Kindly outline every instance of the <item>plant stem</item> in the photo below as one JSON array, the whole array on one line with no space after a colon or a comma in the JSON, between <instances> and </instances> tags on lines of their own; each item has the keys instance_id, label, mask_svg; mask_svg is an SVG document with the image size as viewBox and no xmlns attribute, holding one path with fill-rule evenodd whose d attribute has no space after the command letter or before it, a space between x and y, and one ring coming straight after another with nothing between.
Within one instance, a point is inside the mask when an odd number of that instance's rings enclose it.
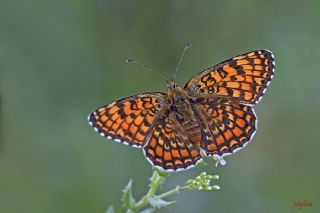
<instances>
[{"instance_id":1,"label":"plant stem","mask_svg":"<svg viewBox=\"0 0 320 213\"><path fill-rule=\"evenodd\" d=\"M174 194L177 194L183 191L190 189L190 187L189 186L185 186L181 187L182 186L177 186L176 188L161 194L157 196L155 196L159 199L160 199L170 196Z\"/></svg>"},{"instance_id":2,"label":"plant stem","mask_svg":"<svg viewBox=\"0 0 320 213\"><path fill-rule=\"evenodd\" d=\"M148 198L146 194L145 196L144 196L136 203L134 207L132 207L132 209L134 212L138 212L139 211L143 208L148 205L148 201L147 197Z\"/></svg>"},{"instance_id":3,"label":"plant stem","mask_svg":"<svg viewBox=\"0 0 320 213\"><path fill-rule=\"evenodd\" d=\"M155 170L154 169L153 174L151 178L150 188L147 194L147 196L150 196L155 195L156 191L157 191L164 181L165 178L159 174L157 170Z\"/></svg>"},{"instance_id":4,"label":"plant stem","mask_svg":"<svg viewBox=\"0 0 320 213\"><path fill-rule=\"evenodd\" d=\"M163 182L165 178L165 177L160 175L157 170L154 170L152 175L150 179L150 183L149 188L150 186L149 190L146 195L141 198L132 208L133 211L136 212L140 211L143 208L148 205L148 197L155 196L156 191L159 189Z\"/></svg>"}]
</instances>

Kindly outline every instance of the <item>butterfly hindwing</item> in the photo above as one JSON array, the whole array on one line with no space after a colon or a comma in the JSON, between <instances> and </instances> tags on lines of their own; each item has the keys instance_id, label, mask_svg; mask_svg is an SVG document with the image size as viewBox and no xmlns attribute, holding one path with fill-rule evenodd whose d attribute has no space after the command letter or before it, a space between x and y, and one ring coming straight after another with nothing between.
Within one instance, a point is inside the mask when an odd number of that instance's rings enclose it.
<instances>
[{"instance_id":1,"label":"butterfly hindwing","mask_svg":"<svg viewBox=\"0 0 320 213\"><path fill-rule=\"evenodd\" d=\"M268 85L273 77L275 64L273 56L271 52L267 50L257 50L234 57L207 69L197 75L188 82L185 86L185 90L187 90L191 96L199 96L207 94L212 94L216 96L228 97L229 99L248 104L255 104L260 101Z\"/></svg>"},{"instance_id":2,"label":"butterfly hindwing","mask_svg":"<svg viewBox=\"0 0 320 213\"><path fill-rule=\"evenodd\" d=\"M208 156L217 155L222 157L234 153L246 145L251 139L255 133L257 126L256 117L252 107L234 102L230 102L229 100L221 98L207 100L207 99L198 100L194 107L200 118L202 126L203 132L205 135L206 140L201 143L201 147Z\"/></svg>"},{"instance_id":3,"label":"butterfly hindwing","mask_svg":"<svg viewBox=\"0 0 320 213\"><path fill-rule=\"evenodd\" d=\"M153 122L163 105L165 94L161 93L145 93L122 99L107 105L99 108L90 114L88 118L90 125L103 136L118 142L121 142L133 146L140 147L144 145L147 139L147 135L151 128Z\"/></svg>"},{"instance_id":4,"label":"butterfly hindwing","mask_svg":"<svg viewBox=\"0 0 320 213\"><path fill-rule=\"evenodd\" d=\"M200 153L200 148L190 142L185 131L175 118L175 115L173 111L167 110L164 114L155 121L155 123L150 140L144 147L144 152L146 157L151 164L163 170L170 171L178 171L189 168L193 166L202 160Z\"/></svg>"}]
</instances>

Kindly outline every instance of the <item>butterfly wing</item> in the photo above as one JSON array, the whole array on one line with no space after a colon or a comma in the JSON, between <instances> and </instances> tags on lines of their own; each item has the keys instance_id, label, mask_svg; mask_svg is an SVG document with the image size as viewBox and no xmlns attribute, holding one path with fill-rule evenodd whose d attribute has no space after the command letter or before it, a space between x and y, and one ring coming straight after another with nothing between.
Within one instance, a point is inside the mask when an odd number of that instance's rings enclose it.
<instances>
[{"instance_id":1,"label":"butterfly wing","mask_svg":"<svg viewBox=\"0 0 320 213\"><path fill-rule=\"evenodd\" d=\"M230 101L227 99L218 97L214 99L203 99L198 101L193 107L200 121L205 139L201 144L201 147L207 155L212 156L217 155L222 157L234 153L247 145L254 135L257 127L257 120L253 108L249 106Z\"/></svg>"},{"instance_id":2,"label":"butterfly wing","mask_svg":"<svg viewBox=\"0 0 320 213\"><path fill-rule=\"evenodd\" d=\"M122 99L99 108L90 114L88 118L89 124L98 132L103 136L115 141L138 147L142 147L148 139L147 137L154 120L164 104L165 100L166 94L162 93L145 93L133 96Z\"/></svg>"},{"instance_id":3,"label":"butterfly wing","mask_svg":"<svg viewBox=\"0 0 320 213\"><path fill-rule=\"evenodd\" d=\"M200 148L194 144L188 139L186 131L179 123L175 117L175 112L170 110L170 108L165 111L162 116L157 119L154 124L155 124L149 141L144 147L144 152L146 157L150 163L160 169L168 171L179 171L190 168L202 160L200 153Z\"/></svg>"},{"instance_id":4,"label":"butterfly wing","mask_svg":"<svg viewBox=\"0 0 320 213\"><path fill-rule=\"evenodd\" d=\"M252 105L260 101L273 76L275 65L273 54L267 50L258 50L246 53L227 60L203 71L190 80L185 86L185 90L192 96L195 97L203 95L214 94L211 96L218 96L227 97L231 100L234 100L243 103Z\"/></svg>"}]
</instances>

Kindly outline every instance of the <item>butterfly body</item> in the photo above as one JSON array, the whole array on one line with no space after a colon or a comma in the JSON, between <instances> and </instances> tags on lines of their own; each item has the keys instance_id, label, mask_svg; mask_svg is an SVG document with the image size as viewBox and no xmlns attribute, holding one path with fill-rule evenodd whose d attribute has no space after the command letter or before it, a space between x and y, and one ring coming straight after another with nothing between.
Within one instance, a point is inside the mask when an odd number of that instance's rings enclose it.
<instances>
[{"instance_id":1,"label":"butterfly body","mask_svg":"<svg viewBox=\"0 0 320 213\"><path fill-rule=\"evenodd\" d=\"M229 59L202 71L190 80L183 88L178 86L175 81L167 82L167 93L155 92L144 93L128 97L101 107L90 114L88 118L90 125L103 136L109 139L135 147L142 148L147 159L153 166L166 171L180 171L194 166L202 160L201 152L208 156L223 157L234 153L246 146L251 140L257 130L257 120L253 106L260 101L273 76L275 63L272 53L266 50L256 50Z\"/></svg>"},{"instance_id":2,"label":"butterfly body","mask_svg":"<svg viewBox=\"0 0 320 213\"><path fill-rule=\"evenodd\" d=\"M197 145L198 147L200 144L202 135L201 134L201 128L192 108L192 103L188 100L191 100L188 94L184 89L180 87L175 87L177 88L174 88L168 93L169 103L171 110L171 111L175 112L174 114L174 118L175 122L182 126L180 127L185 130L185 135L189 138L190 142Z\"/></svg>"}]
</instances>

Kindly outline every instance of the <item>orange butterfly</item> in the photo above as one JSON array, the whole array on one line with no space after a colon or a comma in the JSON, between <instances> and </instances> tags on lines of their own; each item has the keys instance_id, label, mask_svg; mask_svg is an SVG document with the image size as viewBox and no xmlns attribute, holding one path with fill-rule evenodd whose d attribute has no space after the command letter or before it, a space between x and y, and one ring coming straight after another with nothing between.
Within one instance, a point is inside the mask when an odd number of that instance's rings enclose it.
<instances>
[{"instance_id":1,"label":"orange butterfly","mask_svg":"<svg viewBox=\"0 0 320 213\"><path fill-rule=\"evenodd\" d=\"M179 171L191 168L202 160L202 155L213 156L219 159L236 152L246 146L255 134L257 127L257 120L253 106L260 101L274 75L275 61L272 53L267 50L255 50L224 61L201 72L191 79L183 88L178 86L173 79L167 83L167 94L159 92L150 92L127 97L99 108L90 114L88 118L90 125L101 135L107 138L133 147L142 148L147 159L153 166L166 171Z\"/></svg>"}]
</instances>

